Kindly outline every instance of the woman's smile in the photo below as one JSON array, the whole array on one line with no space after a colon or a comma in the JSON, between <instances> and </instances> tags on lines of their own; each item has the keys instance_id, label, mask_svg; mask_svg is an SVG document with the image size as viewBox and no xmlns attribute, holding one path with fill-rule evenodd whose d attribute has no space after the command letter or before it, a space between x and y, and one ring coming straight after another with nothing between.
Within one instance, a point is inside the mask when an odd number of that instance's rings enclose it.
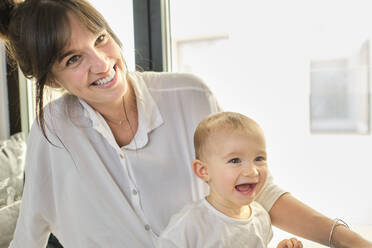
<instances>
[{"instance_id":1,"label":"woman's smile","mask_svg":"<svg viewBox=\"0 0 372 248\"><path fill-rule=\"evenodd\" d=\"M95 87L104 89L105 88L109 88L115 84L117 80L116 65L111 69L109 76L102 78L92 83L91 85Z\"/></svg>"}]
</instances>

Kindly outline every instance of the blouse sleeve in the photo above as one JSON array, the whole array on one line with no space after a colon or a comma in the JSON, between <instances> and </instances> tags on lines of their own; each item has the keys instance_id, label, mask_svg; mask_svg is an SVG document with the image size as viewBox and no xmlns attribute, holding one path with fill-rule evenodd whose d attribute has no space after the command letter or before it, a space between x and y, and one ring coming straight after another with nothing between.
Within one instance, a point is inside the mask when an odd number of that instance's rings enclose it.
<instances>
[{"instance_id":1,"label":"blouse sleeve","mask_svg":"<svg viewBox=\"0 0 372 248\"><path fill-rule=\"evenodd\" d=\"M262 190L256 199L256 201L262 205L265 209L268 213L269 212L276 201L282 194L286 193L286 191L285 191L278 186L273 182L273 178L270 172L269 173L266 182Z\"/></svg>"},{"instance_id":2,"label":"blouse sleeve","mask_svg":"<svg viewBox=\"0 0 372 248\"><path fill-rule=\"evenodd\" d=\"M50 164L50 150L52 145L45 139L38 125L34 122L28 141L26 157L25 178L25 182L23 194L21 201L20 211L12 242L10 244L10 248L21 248L25 247L32 248L36 248L45 247L50 233L50 220L53 219L54 213L53 187L50 174L51 169Z\"/></svg>"},{"instance_id":3,"label":"blouse sleeve","mask_svg":"<svg viewBox=\"0 0 372 248\"><path fill-rule=\"evenodd\" d=\"M216 113L223 111L223 110L220 106L214 94L212 93L210 93L209 96L209 102L210 106L209 104L211 110L211 114Z\"/></svg>"},{"instance_id":4,"label":"blouse sleeve","mask_svg":"<svg viewBox=\"0 0 372 248\"><path fill-rule=\"evenodd\" d=\"M157 241L156 248L176 248L179 247L172 242L172 241L165 238L162 238L162 237Z\"/></svg>"}]
</instances>

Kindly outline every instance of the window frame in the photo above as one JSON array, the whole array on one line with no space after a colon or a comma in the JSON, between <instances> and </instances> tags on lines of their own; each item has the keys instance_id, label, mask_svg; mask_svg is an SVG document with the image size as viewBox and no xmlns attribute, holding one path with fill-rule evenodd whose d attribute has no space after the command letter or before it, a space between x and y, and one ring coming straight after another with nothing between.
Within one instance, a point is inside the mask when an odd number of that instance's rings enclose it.
<instances>
[{"instance_id":1,"label":"window frame","mask_svg":"<svg viewBox=\"0 0 372 248\"><path fill-rule=\"evenodd\" d=\"M135 46L135 57L136 69L147 71L171 71L171 44L170 33L169 0L133 0L133 6Z\"/></svg>"}]
</instances>

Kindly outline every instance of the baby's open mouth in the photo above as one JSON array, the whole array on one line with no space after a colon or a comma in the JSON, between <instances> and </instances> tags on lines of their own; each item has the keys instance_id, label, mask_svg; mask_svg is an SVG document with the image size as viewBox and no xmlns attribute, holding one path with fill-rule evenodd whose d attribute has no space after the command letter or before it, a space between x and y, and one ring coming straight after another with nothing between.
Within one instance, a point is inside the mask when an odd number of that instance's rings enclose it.
<instances>
[{"instance_id":1,"label":"baby's open mouth","mask_svg":"<svg viewBox=\"0 0 372 248\"><path fill-rule=\"evenodd\" d=\"M252 192L255 188L257 184L258 183L247 183L243 184L240 184L235 186L235 189L240 192L243 193L247 194L248 193Z\"/></svg>"}]
</instances>

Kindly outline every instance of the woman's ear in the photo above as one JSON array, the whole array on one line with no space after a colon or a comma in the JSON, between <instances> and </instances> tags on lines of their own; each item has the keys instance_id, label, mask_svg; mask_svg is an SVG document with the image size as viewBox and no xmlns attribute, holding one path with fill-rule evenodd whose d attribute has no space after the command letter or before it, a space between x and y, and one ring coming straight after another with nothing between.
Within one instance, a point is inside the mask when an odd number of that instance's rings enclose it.
<instances>
[{"instance_id":1,"label":"woman's ear","mask_svg":"<svg viewBox=\"0 0 372 248\"><path fill-rule=\"evenodd\" d=\"M55 89L59 89L62 88L60 84L55 81L48 81L47 85L46 83L47 86Z\"/></svg>"},{"instance_id":2,"label":"woman's ear","mask_svg":"<svg viewBox=\"0 0 372 248\"><path fill-rule=\"evenodd\" d=\"M207 164L200 160L194 160L192 164L192 167L194 172L196 176L200 178L207 183L208 183L210 178L209 177Z\"/></svg>"},{"instance_id":3,"label":"woman's ear","mask_svg":"<svg viewBox=\"0 0 372 248\"><path fill-rule=\"evenodd\" d=\"M54 78L54 77L51 72L47 77L47 81L45 85L49 87L54 89L58 89L62 88L62 87L56 78Z\"/></svg>"}]
</instances>

